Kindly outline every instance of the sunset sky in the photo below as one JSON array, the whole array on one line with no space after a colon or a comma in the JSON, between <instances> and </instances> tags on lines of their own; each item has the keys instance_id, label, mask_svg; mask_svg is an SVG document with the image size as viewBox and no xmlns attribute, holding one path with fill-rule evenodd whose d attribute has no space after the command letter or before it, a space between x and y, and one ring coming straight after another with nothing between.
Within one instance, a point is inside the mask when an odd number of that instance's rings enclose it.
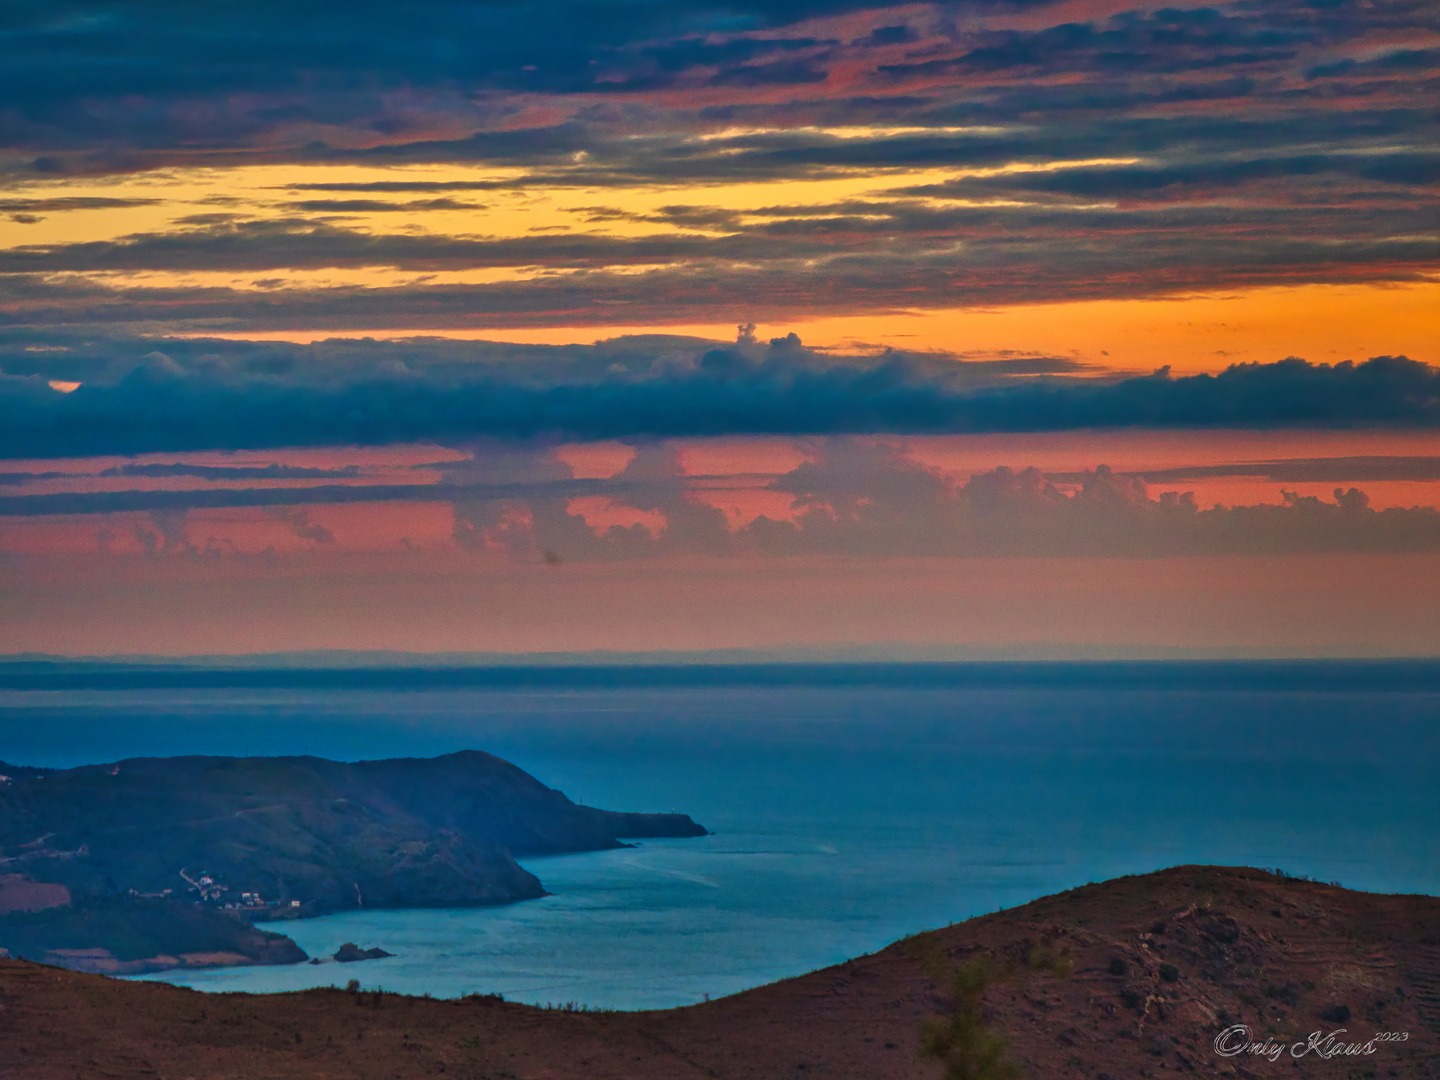
<instances>
[{"instance_id":1,"label":"sunset sky","mask_svg":"<svg viewBox=\"0 0 1440 1080\"><path fill-rule=\"evenodd\" d=\"M728 3L430 0L396 5L59 1L0 13L0 652L74 655L242 653L328 648L439 651L863 650L899 656L1437 655L1440 644L1440 22L1426 0L1251 0L1203 7L1079 0L890 5L806 0Z\"/></svg>"}]
</instances>

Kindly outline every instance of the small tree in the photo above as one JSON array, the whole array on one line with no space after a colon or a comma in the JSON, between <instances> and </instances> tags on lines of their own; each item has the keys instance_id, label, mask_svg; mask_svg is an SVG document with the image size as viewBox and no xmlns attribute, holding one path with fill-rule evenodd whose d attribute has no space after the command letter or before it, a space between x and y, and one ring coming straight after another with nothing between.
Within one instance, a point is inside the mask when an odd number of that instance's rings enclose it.
<instances>
[{"instance_id":1,"label":"small tree","mask_svg":"<svg viewBox=\"0 0 1440 1080\"><path fill-rule=\"evenodd\" d=\"M951 977L952 1010L949 1015L924 1021L921 1033L922 1056L940 1061L945 1069L945 1080L1022 1080L1022 1072L1018 1064L1006 1058L1007 1043L1003 1037L983 1023L982 1000L985 989L993 982L989 964L983 956L954 971Z\"/></svg>"}]
</instances>

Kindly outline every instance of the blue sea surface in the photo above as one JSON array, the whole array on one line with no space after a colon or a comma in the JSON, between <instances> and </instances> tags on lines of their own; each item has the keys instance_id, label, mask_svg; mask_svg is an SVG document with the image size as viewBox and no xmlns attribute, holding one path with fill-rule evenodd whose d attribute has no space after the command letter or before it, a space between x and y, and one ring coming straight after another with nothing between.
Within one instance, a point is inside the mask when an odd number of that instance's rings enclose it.
<instances>
[{"instance_id":1,"label":"blue sea surface","mask_svg":"<svg viewBox=\"0 0 1440 1080\"><path fill-rule=\"evenodd\" d=\"M686 680L507 685L303 686L0 690L0 761L53 766L180 753L267 755L308 753L342 759L433 755L471 747L504 756L579 802L616 810L683 810L715 833L705 839L645 841L621 850L524 860L553 896L487 909L354 912L278 925L308 952L328 956L344 941L388 949L394 958L360 963L229 969L151 976L207 990L271 991L347 982L445 997L480 991L528 1002L630 1008L677 1006L791 976L879 948L897 938L1092 881L1184 863L1261 865L1375 891L1440 893L1440 694L1432 685L1390 690L1382 679L1314 690L1292 680L1197 679L1193 669L1183 678L908 684L903 680Z\"/></svg>"}]
</instances>

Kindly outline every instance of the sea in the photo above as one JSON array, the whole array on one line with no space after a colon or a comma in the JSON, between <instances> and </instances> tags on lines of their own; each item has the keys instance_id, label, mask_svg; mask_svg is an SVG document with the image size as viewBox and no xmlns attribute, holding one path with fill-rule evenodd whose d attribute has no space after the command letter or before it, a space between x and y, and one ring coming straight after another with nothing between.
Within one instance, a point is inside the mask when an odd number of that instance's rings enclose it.
<instances>
[{"instance_id":1,"label":"sea","mask_svg":"<svg viewBox=\"0 0 1440 1080\"><path fill-rule=\"evenodd\" d=\"M530 1003L616 1009L666 1008L717 997L866 954L899 938L1093 881L1194 862L1271 868L1369 891L1440 894L1440 665L1433 662L1144 663L1140 664L800 665L305 672L109 669L100 677L56 669L35 679L0 673L0 761L56 767L162 754L313 755L349 760L484 750L512 761L577 802L610 809L687 812L713 833L700 839L638 841L625 849L523 860L552 895L503 907L444 910L358 911L277 925L313 956L327 956L346 941L396 954L364 963L235 968L147 976L209 991L280 991L359 980L363 987L446 998L479 992Z\"/></svg>"}]
</instances>

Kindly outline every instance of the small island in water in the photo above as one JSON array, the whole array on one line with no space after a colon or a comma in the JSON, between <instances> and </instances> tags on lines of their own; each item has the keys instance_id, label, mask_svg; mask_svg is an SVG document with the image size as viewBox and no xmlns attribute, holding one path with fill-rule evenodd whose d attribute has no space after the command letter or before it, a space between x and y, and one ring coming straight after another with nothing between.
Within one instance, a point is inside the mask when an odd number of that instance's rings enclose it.
<instances>
[{"instance_id":1,"label":"small island in water","mask_svg":"<svg viewBox=\"0 0 1440 1080\"><path fill-rule=\"evenodd\" d=\"M57 770L0 764L0 951L82 971L127 975L185 967L304 962L309 957L288 937L253 924L363 908L452 907L503 904L546 895L542 882L516 862L516 857L617 848L628 838L703 836L708 831L684 814L614 812L578 805L509 762L477 750L431 758L341 762L312 757L241 758L217 757L146 758Z\"/></svg>"}]
</instances>

